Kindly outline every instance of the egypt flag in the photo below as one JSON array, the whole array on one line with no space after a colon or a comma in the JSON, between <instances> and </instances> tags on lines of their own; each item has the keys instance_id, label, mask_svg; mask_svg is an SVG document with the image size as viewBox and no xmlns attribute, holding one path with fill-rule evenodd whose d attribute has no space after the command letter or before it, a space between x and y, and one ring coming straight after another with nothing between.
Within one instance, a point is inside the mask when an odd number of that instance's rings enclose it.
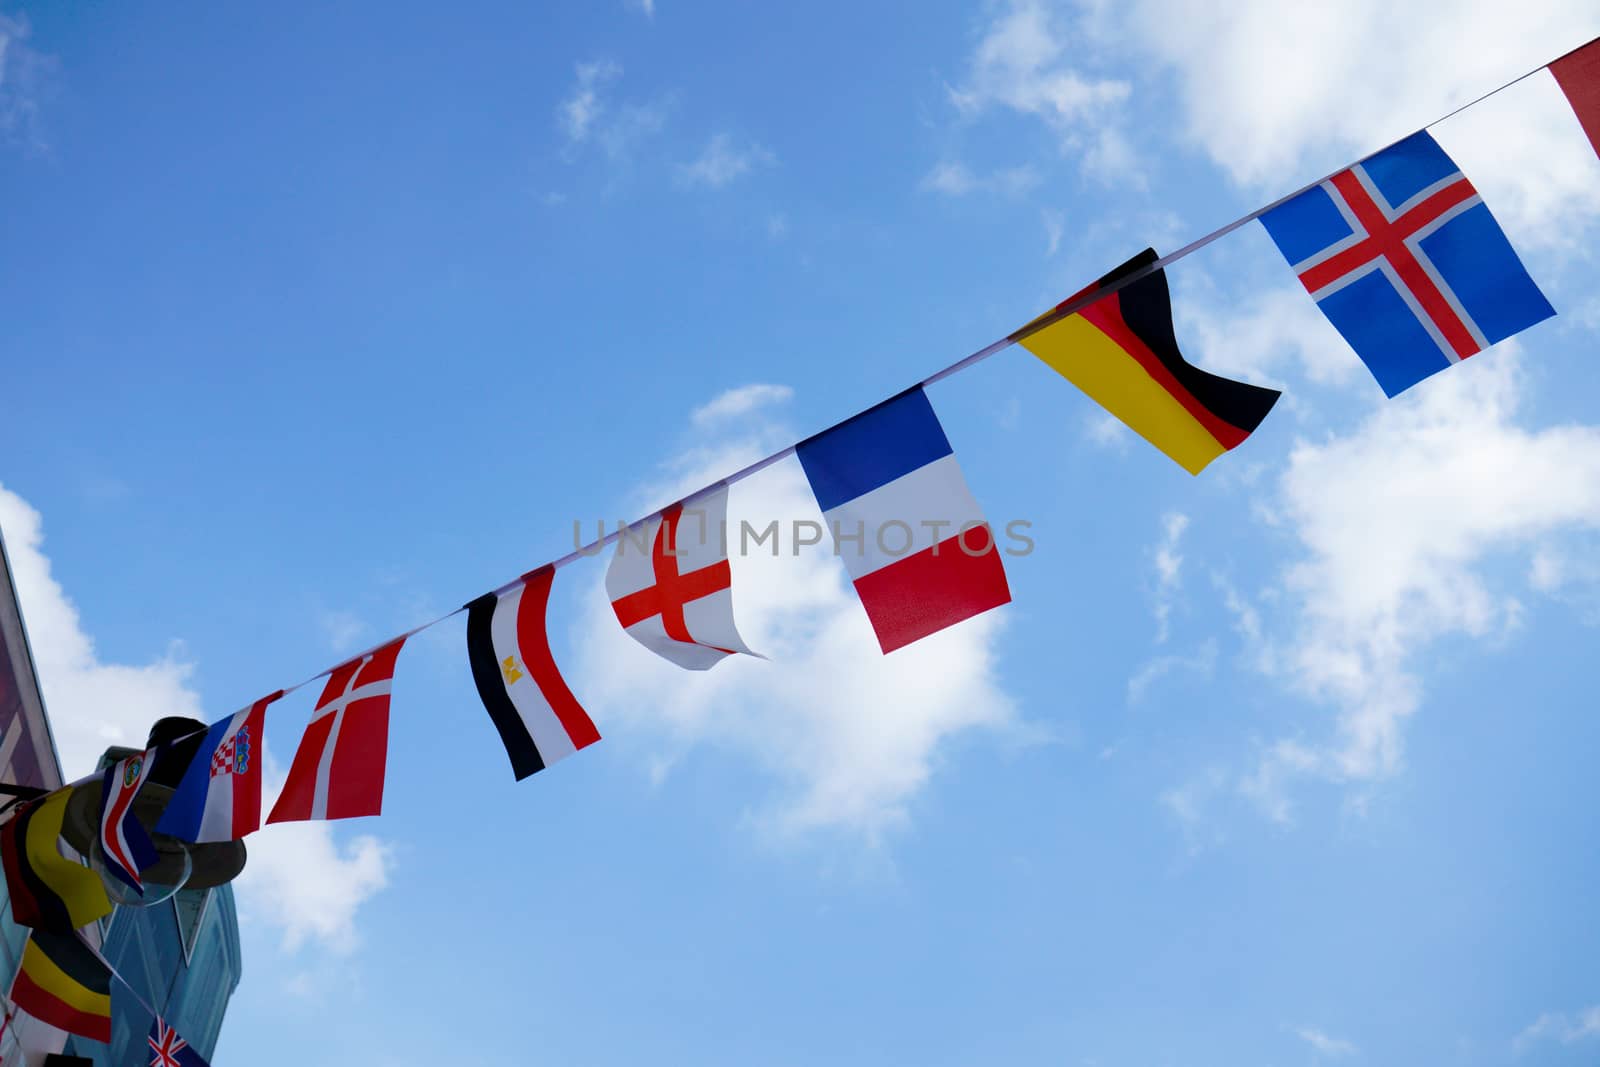
<instances>
[{"instance_id":1,"label":"egypt flag","mask_svg":"<svg viewBox=\"0 0 1600 1067\"><path fill-rule=\"evenodd\" d=\"M1572 107L1592 146L1600 155L1600 39L1596 39L1550 64L1549 69Z\"/></svg>"},{"instance_id":2,"label":"egypt flag","mask_svg":"<svg viewBox=\"0 0 1600 1067\"><path fill-rule=\"evenodd\" d=\"M468 603L467 640L470 666L479 695L505 746L516 778L520 780L601 739L598 731L559 673L549 645L544 618L555 571L548 565L525 576L519 585L505 594L488 594Z\"/></svg>"},{"instance_id":3,"label":"egypt flag","mask_svg":"<svg viewBox=\"0 0 1600 1067\"><path fill-rule=\"evenodd\" d=\"M56 933L34 929L23 949L22 957L9 994L11 1001L29 1015L60 1030L104 1043L111 1041L110 968L102 958L74 932Z\"/></svg>"},{"instance_id":4,"label":"egypt flag","mask_svg":"<svg viewBox=\"0 0 1600 1067\"><path fill-rule=\"evenodd\" d=\"M285 785L266 822L338 819L381 814L384 785L390 700L396 662L404 637L335 668L330 674L292 762Z\"/></svg>"},{"instance_id":5,"label":"egypt flag","mask_svg":"<svg viewBox=\"0 0 1600 1067\"><path fill-rule=\"evenodd\" d=\"M733 613L730 567L726 541L727 486L720 486L697 497L668 507L656 518L622 531L604 582L615 613L625 631L646 648L688 670L706 670L733 653L753 654L737 631Z\"/></svg>"},{"instance_id":6,"label":"egypt flag","mask_svg":"<svg viewBox=\"0 0 1600 1067\"><path fill-rule=\"evenodd\" d=\"M954 624L1010 601L1008 584L992 531L968 488L952 448L920 385L795 446L797 455L884 653L891 652Z\"/></svg>"},{"instance_id":7,"label":"egypt flag","mask_svg":"<svg viewBox=\"0 0 1600 1067\"><path fill-rule=\"evenodd\" d=\"M237 840L260 828L264 739L265 708L284 694L280 690L208 728L155 829L193 844Z\"/></svg>"},{"instance_id":8,"label":"egypt flag","mask_svg":"<svg viewBox=\"0 0 1600 1067\"><path fill-rule=\"evenodd\" d=\"M1281 393L1209 373L1187 362L1177 346L1165 271L1158 269L1083 307L1080 311L1037 329L1030 325L1013 335L1025 347L1192 474L1197 474L1214 459L1243 442L1269 412ZM1058 306L1064 308L1159 260L1154 249L1148 249Z\"/></svg>"},{"instance_id":9,"label":"egypt flag","mask_svg":"<svg viewBox=\"0 0 1600 1067\"><path fill-rule=\"evenodd\" d=\"M144 828L133 815L132 806L155 762L150 752L142 752L116 762L107 767L103 775L99 823L100 845L105 869L140 895L144 893L140 873L158 860L157 851Z\"/></svg>"}]
</instances>

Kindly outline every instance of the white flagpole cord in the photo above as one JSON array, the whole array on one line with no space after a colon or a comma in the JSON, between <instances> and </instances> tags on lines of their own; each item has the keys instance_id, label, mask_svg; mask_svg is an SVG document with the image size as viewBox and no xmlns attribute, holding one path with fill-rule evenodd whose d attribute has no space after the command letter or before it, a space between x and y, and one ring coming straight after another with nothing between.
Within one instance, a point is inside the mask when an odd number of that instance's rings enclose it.
<instances>
[{"instance_id":1,"label":"white flagpole cord","mask_svg":"<svg viewBox=\"0 0 1600 1067\"><path fill-rule=\"evenodd\" d=\"M984 361L1024 339L1143 278L1182 259L1242 227L1347 169L1348 165L1283 196L1102 287L1060 305L1016 331L922 378L915 387L932 385ZM409 638L467 610L462 606L376 645L361 654L344 660L282 690L283 696L330 674L333 670L395 641ZM692 497L719 487L731 486L795 454L798 441L688 495ZM1420 128L1423 132L1534 75L1592 41L1539 65L1463 104ZM624 527L619 528L545 565L556 570L602 550L621 537ZM660 517L670 503L632 522L633 528ZM517 588L521 577L491 590L496 596ZM1367 155L1364 159L1385 150L1405 139L1401 138Z\"/></svg>"}]
</instances>

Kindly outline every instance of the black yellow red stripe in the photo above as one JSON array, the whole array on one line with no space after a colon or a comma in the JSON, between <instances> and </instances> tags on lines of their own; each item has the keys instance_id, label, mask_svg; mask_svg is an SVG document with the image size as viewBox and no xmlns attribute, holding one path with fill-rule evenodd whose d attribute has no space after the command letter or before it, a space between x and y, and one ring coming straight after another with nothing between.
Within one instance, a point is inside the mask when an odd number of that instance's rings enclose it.
<instances>
[{"instance_id":1,"label":"black yellow red stripe","mask_svg":"<svg viewBox=\"0 0 1600 1067\"><path fill-rule=\"evenodd\" d=\"M1279 392L1215 375L1187 363L1178 347L1172 322L1170 296L1164 272L1156 269L1083 307L1081 311L1035 331L1019 331L1019 342L1190 472L1196 474L1219 455L1243 442L1278 400ZM1155 251L1149 248L1058 307L1063 308L1158 261Z\"/></svg>"},{"instance_id":2,"label":"black yellow red stripe","mask_svg":"<svg viewBox=\"0 0 1600 1067\"><path fill-rule=\"evenodd\" d=\"M110 969L76 934L34 930L26 944L10 996L11 1001L32 1016L62 1030L109 1044L111 1034Z\"/></svg>"}]
</instances>

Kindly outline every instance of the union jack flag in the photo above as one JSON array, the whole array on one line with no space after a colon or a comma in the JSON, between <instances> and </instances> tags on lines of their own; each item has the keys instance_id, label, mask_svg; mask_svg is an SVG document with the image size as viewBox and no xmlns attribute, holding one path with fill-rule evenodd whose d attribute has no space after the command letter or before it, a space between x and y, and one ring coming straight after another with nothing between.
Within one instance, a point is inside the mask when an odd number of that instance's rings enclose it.
<instances>
[{"instance_id":1,"label":"union jack flag","mask_svg":"<svg viewBox=\"0 0 1600 1067\"><path fill-rule=\"evenodd\" d=\"M175 1029L167 1025L158 1015L154 1021L148 1041L152 1056L149 1067L209 1067L205 1060L178 1035Z\"/></svg>"},{"instance_id":2,"label":"union jack flag","mask_svg":"<svg viewBox=\"0 0 1600 1067\"><path fill-rule=\"evenodd\" d=\"M1422 380L1554 314L1475 188L1425 130L1357 164L1262 215L1261 222L1314 300L1368 367L1390 398Z\"/></svg>"}]
</instances>

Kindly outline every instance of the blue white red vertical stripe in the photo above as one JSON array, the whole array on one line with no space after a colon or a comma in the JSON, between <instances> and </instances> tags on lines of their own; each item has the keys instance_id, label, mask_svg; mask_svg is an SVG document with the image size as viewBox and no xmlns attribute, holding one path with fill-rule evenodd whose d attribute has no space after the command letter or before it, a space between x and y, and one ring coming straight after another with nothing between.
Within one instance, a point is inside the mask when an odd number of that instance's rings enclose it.
<instances>
[{"instance_id":1,"label":"blue white red vertical stripe","mask_svg":"<svg viewBox=\"0 0 1600 1067\"><path fill-rule=\"evenodd\" d=\"M1424 379L1554 314L1553 308L1527 274L1510 243L1468 179L1425 130L1349 168L1261 216L1262 224L1320 308L1363 360L1390 398Z\"/></svg>"},{"instance_id":2,"label":"blue white red vertical stripe","mask_svg":"<svg viewBox=\"0 0 1600 1067\"><path fill-rule=\"evenodd\" d=\"M141 752L111 764L103 773L99 829L101 853L105 869L142 896L143 890L140 873L156 861L157 852L146 831L132 814L132 806L154 763L151 752Z\"/></svg>"},{"instance_id":3,"label":"blue white red vertical stripe","mask_svg":"<svg viewBox=\"0 0 1600 1067\"><path fill-rule=\"evenodd\" d=\"M206 1061L158 1015L154 1020L147 1040L151 1054L150 1067L209 1067Z\"/></svg>"},{"instance_id":4,"label":"blue white red vertical stripe","mask_svg":"<svg viewBox=\"0 0 1600 1067\"><path fill-rule=\"evenodd\" d=\"M952 448L922 388L916 387L797 445L796 453L885 654L1011 600L1008 585L993 533L968 488Z\"/></svg>"},{"instance_id":5,"label":"blue white red vertical stripe","mask_svg":"<svg viewBox=\"0 0 1600 1067\"><path fill-rule=\"evenodd\" d=\"M264 717L266 707L283 695L281 690L210 726L155 829L187 841L201 843L239 839L260 828L261 809Z\"/></svg>"}]
</instances>

